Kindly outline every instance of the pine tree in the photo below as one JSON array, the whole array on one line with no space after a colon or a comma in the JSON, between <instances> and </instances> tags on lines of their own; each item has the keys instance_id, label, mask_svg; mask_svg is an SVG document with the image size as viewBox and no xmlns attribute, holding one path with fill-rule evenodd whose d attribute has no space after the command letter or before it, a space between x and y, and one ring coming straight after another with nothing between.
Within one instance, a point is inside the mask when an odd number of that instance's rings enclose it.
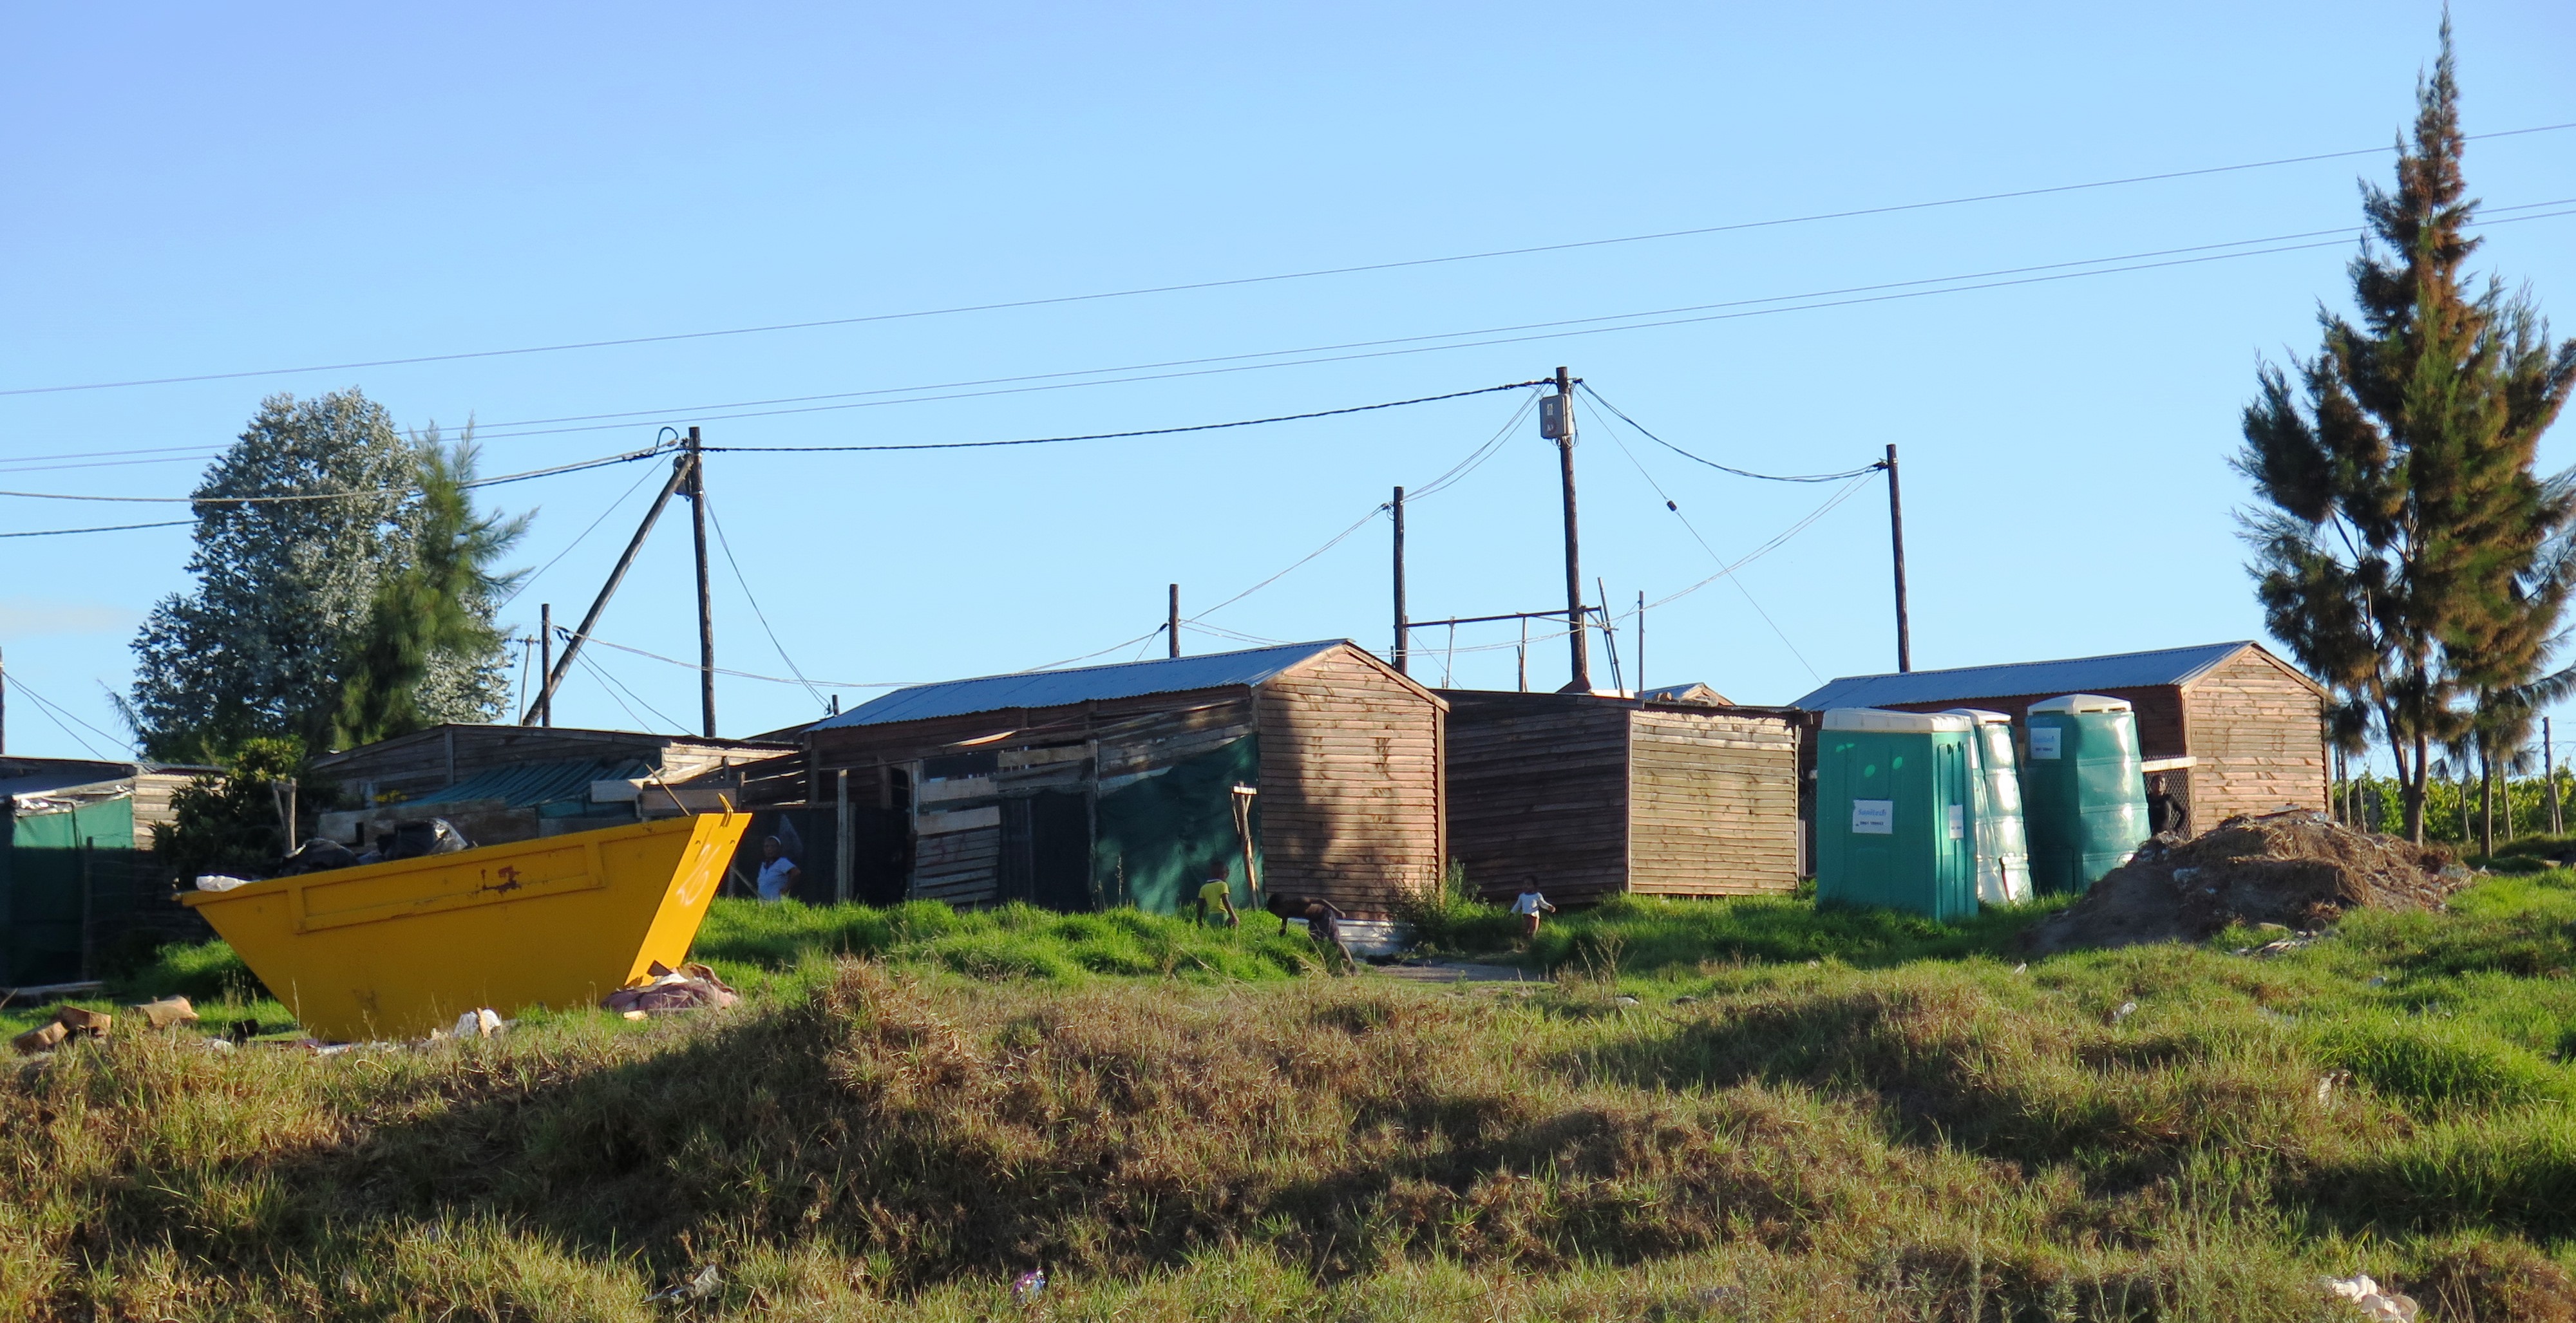
<instances>
[{"instance_id":1,"label":"pine tree","mask_svg":"<svg viewBox=\"0 0 2576 1323\"><path fill-rule=\"evenodd\" d=\"M198 586L159 602L134 641L138 669L126 711L146 757L219 764L251 737L291 737L314 749L329 747L347 684L385 580L412 567L428 513L420 494L421 455L381 407L354 390L301 401L284 394L268 398L235 445L211 467L197 489L195 549L187 565ZM498 644L478 652L437 652L417 688L421 721L483 721L498 715L507 681ZM492 607L487 597L471 608L488 627Z\"/></svg>"},{"instance_id":2,"label":"pine tree","mask_svg":"<svg viewBox=\"0 0 2576 1323\"><path fill-rule=\"evenodd\" d=\"M2532 471L2538 442L2576 385L2576 340L2551 346L2547 326L2527 299L2490 280L2478 286L2463 268L2480 241L2465 235L2478 203L2465 196L2462 125L2448 19L2432 79L2419 83L2412 139L2401 139L2395 192L2364 185L2367 237L2349 270L2359 321L2322 311L2322 352L2298 365L2298 387L2276 366L2261 367L2259 396L2244 412L2245 447L2235 462L2270 507L2244 516L2269 630L2338 695L2330 726L2343 739L2374 729L2393 750L2408 835L2421 841L2432 747L2476 738L2480 710L2541 678L2576 569L2565 548L2576 490Z\"/></svg>"},{"instance_id":3,"label":"pine tree","mask_svg":"<svg viewBox=\"0 0 2576 1323\"><path fill-rule=\"evenodd\" d=\"M443 659L492 657L505 646L491 619L493 604L520 576L494 574L493 565L524 533L529 519L475 514L469 494L479 454L469 431L451 450L432 427L420 440L418 452L418 523L411 562L381 577L367 620L351 656L335 726L335 746L346 747L406 733L431 725L439 696L428 688Z\"/></svg>"}]
</instances>

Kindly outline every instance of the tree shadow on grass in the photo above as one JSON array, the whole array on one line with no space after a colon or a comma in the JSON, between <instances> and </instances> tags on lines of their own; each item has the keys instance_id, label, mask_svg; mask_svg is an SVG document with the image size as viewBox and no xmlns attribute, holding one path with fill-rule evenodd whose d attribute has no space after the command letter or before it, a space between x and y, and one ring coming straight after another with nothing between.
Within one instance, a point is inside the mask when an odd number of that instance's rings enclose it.
<instances>
[{"instance_id":1,"label":"tree shadow on grass","mask_svg":"<svg viewBox=\"0 0 2576 1323\"><path fill-rule=\"evenodd\" d=\"M644 1052L612 1038L465 1048L382 1104L385 1114L350 1141L251 1156L221 1178L265 1191L249 1204L143 1170L110 1198L110 1239L169 1246L216 1269L255 1273L282 1257L324 1259L423 1227L483 1222L537 1233L584 1256L636 1257L658 1280L713 1244L824 1241L877 1260L900 1288L1041 1266L1117 1274L1172 1268L1213 1247L1264 1242L1329 1279L1417 1249L1532 1267L1665 1256L1748 1235L1791 1247L1816 1227L1869 1218L1886 1172L1909 1166L1862 1129L1823 1135L1764 1100L1614 1094L1504 1070L1440 1008L1415 998L1385 1015L1343 1005L1385 994L1338 987L1195 1021L1163 1016L1133 989L1040 1003L1000 1019L960 1017L878 970L852 966L809 1002L748 1008Z\"/></svg>"},{"instance_id":2,"label":"tree shadow on grass","mask_svg":"<svg viewBox=\"0 0 2576 1323\"><path fill-rule=\"evenodd\" d=\"M2158 1032L2116 1032L1999 995L1954 969L1929 969L1847 977L1737 997L1725 1007L1579 1051L1565 1066L1652 1088L1711 1089L1753 1085L1796 1088L1870 1109L1892 1142L1949 1150L2036 1167L2068 1165L2102 1193L2134 1189L2171 1176L2197 1152L2248 1145L2269 1152L2305 1150L2311 1119L2300 1105L2313 1076L2184 1027Z\"/></svg>"}]
</instances>

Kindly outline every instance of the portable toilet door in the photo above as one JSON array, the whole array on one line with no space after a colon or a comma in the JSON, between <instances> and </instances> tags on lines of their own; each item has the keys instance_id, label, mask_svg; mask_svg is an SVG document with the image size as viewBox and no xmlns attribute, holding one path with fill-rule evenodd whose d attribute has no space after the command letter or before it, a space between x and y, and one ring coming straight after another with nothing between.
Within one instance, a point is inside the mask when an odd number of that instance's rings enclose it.
<instances>
[{"instance_id":1,"label":"portable toilet door","mask_svg":"<svg viewBox=\"0 0 2576 1323\"><path fill-rule=\"evenodd\" d=\"M1971 823L1973 780L1970 762L1974 723L1965 717L1865 709L1834 709L1824 714L1818 736L1816 820L1818 903L1886 907L1914 911L1945 922L1967 918L1977 912L1976 859Z\"/></svg>"},{"instance_id":2,"label":"portable toilet door","mask_svg":"<svg viewBox=\"0 0 2576 1323\"><path fill-rule=\"evenodd\" d=\"M2151 834L2135 717L2128 701L2099 695L2077 694L2047 699L2030 706L2026 720L2027 756L2023 764L2024 803L2033 877L2042 892L2080 892L2129 859Z\"/></svg>"},{"instance_id":3,"label":"portable toilet door","mask_svg":"<svg viewBox=\"0 0 2576 1323\"><path fill-rule=\"evenodd\" d=\"M2006 714L1978 709L1951 709L1948 715L1965 716L1976 724L1971 744L1973 776L1972 798L1977 860L1977 890L1981 904L2021 903L2032 899L2033 893L2018 766L2011 720Z\"/></svg>"}]
</instances>

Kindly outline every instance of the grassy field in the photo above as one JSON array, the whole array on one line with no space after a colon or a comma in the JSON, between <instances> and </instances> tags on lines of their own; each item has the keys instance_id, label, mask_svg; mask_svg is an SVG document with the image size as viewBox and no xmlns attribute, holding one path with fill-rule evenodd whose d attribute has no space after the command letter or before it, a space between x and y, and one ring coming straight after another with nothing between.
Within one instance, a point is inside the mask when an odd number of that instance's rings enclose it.
<instances>
[{"instance_id":1,"label":"grassy field","mask_svg":"<svg viewBox=\"0 0 2576 1323\"><path fill-rule=\"evenodd\" d=\"M1619 905L1553 922L1534 952L1515 949L1507 920L1454 905L1430 924L1446 946L1554 972L1535 984L1416 986L1372 971L1337 976L1263 920L1234 933L1130 915L719 908L699 948L752 996L732 1013L635 1025L589 1011L533 1016L502 1040L317 1056L287 1048L209 1049L196 1036L133 1034L16 1068L0 1101L0 1315L73 1318L1766 1319L2331 1319L2314 1279L2360 1271L2403 1284L2442 1319L2576 1319L2576 877L2556 871L2486 881L2444 915L2355 915L2317 945L2265 960L2229 953L2252 937L2019 962L2009 940L2033 912L1994 914L1967 930L1778 902ZM120 991L239 992L226 952L170 951ZM1010 1303L1006 1282L1042 1265L1054 1282L1032 1308ZM646 1302L712 1264L718 1282L703 1300Z\"/></svg>"}]
</instances>

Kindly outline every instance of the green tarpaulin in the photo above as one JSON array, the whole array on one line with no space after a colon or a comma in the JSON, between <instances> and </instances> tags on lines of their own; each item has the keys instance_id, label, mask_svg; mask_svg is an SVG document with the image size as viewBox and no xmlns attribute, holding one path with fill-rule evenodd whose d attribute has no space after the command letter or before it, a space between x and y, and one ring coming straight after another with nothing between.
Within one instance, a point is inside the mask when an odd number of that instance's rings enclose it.
<instances>
[{"instance_id":1,"label":"green tarpaulin","mask_svg":"<svg viewBox=\"0 0 2576 1323\"><path fill-rule=\"evenodd\" d=\"M1149 913L1176 914L1195 902L1200 884L1214 876L1228 879L1237 908L1248 908L1252 899L1233 809L1233 787L1258 785L1259 759L1257 736L1248 736L1098 796L1093 854L1094 891L1103 906L1132 905ZM1258 799L1252 809L1253 835L1258 859Z\"/></svg>"},{"instance_id":2,"label":"green tarpaulin","mask_svg":"<svg viewBox=\"0 0 2576 1323\"><path fill-rule=\"evenodd\" d=\"M114 890L119 909L127 902L122 878L135 846L131 798L118 798L14 817L9 848L0 852L0 985L20 986L72 981L81 977L85 881L94 883L103 866L113 864L119 881Z\"/></svg>"}]
</instances>

